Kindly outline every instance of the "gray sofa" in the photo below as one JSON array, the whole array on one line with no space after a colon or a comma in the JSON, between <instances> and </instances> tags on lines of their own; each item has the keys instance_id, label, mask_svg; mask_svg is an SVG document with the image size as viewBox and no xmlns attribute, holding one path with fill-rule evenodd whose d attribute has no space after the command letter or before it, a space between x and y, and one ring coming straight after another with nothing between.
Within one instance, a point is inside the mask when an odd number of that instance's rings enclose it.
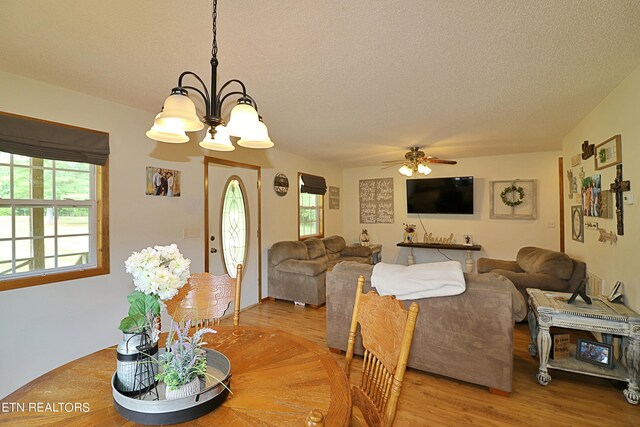
<instances>
[{"instance_id":1,"label":"gray sofa","mask_svg":"<svg viewBox=\"0 0 640 427\"><path fill-rule=\"evenodd\" d=\"M514 322L524 319L527 311L525 300L508 279L497 274L465 274L466 290L460 295L416 300L420 307L408 363L409 367L489 387L490 391L500 394L506 394L512 390L513 363L513 332ZM365 278L365 293L371 289L370 279L373 266L348 262L335 265L333 270L327 273L327 315L326 329L328 346L333 350L346 351L349 328L352 315L358 275L362 274ZM359 335L356 342L356 354L362 354L363 350ZM407 308L412 301L402 301Z\"/></svg>"},{"instance_id":2,"label":"gray sofa","mask_svg":"<svg viewBox=\"0 0 640 427\"><path fill-rule=\"evenodd\" d=\"M586 277L586 266L584 262L573 259L564 253L536 247L523 247L518 252L515 261L509 261L486 258L479 258L477 262L478 273L486 273L491 272L507 277L527 300L528 296L526 292L526 288L537 288L542 290L562 292L573 292Z\"/></svg>"},{"instance_id":3,"label":"gray sofa","mask_svg":"<svg viewBox=\"0 0 640 427\"><path fill-rule=\"evenodd\" d=\"M372 248L358 245L347 245L343 237L339 236L331 236L323 239L313 238L302 241L284 241L273 244L268 253L268 286L270 299L280 299L308 304L315 308L324 304L326 300L325 291L325 280L327 270L331 270L336 263L343 261L354 261L359 263L372 264Z\"/></svg>"}]
</instances>

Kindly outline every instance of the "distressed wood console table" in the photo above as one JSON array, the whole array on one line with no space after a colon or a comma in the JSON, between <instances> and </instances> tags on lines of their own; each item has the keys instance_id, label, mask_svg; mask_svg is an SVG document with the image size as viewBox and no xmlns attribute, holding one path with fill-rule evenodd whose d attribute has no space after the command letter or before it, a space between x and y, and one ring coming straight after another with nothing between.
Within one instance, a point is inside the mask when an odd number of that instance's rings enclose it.
<instances>
[{"instance_id":1,"label":"distressed wood console table","mask_svg":"<svg viewBox=\"0 0 640 427\"><path fill-rule=\"evenodd\" d=\"M413 265L415 262L413 254L413 248L430 249L462 250L465 250L467 255L465 264L467 273L472 273L474 268L474 263L471 251L479 251L482 249L481 245L472 245L450 244L421 243L407 243L401 242L396 245L400 247L408 247L409 249L408 262L407 260L408 265Z\"/></svg>"},{"instance_id":2,"label":"distressed wood console table","mask_svg":"<svg viewBox=\"0 0 640 427\"><path fill-rule=\"evenodd\" d=\"M592 305L587 304L578 299L572 305L566 302L572 294L546 291L528 288L530 310L528 319L531 336L529 351L531 355L539 357L539 370L537 376L538 383L545 386L552 380L547 368L561 370L617 380L626 381L629 385L623 392L628 402L635 405L640 401L640 315L622 304L609 302L605 297L591 297ZM560 327L601 333L605 343L612 344L614 335L621 338L621 351L618 359L614 360L614 365L612 369L577 360L573 350L569 359L549 360L551 344L550 327ZM621 363L626 360L626 367Z\"/></svg>"}]
</instances>

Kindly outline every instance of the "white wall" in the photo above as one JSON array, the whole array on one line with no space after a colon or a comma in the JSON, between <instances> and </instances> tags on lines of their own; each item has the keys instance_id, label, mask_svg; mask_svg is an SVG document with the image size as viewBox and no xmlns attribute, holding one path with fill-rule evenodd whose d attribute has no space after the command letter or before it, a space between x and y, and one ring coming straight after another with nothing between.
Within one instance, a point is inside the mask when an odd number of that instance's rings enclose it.
<instances>
[{"instance_id":1,"label":"white wall","mask_svg":"<svg viewBox=\"0 0 640 427\"><path fill-rule=\"evenodd\" d=\"M399 174L396 168L367 167L346 169L343 173L344 193L344 234L348 241L357 242L361 229L367 228L372 243L383 243L383 261L393 263L406 263L408 249L395 246L403 237L403 222L417 225L418 241L422 241L425 229L438 237L448 237L452 232L457 243L461 243L463 235L471 234L474 243L482 245L482 251L474 253L474 259L483 256L505 259L514 259L519 247L530 245L559 250L559 221L558 158L561 152L541 152L537 153L459 159L457 165L434 165L430 177L463 176L475 176L474 215L461 215L407 214L406 201L405 177ZM537 220L490 219L489 189L491 180L510 180L517 179L536 179L538 190ZM358 184L361 179L392 177L394 181L394 202L395 224L359 224ZM417 262L439 261L447 259L434 249L413 250ZM464 251L444 251L448 257L464 262L466 255Z\"/></svg>"},{"instance_id":2,"label":"white wall","mask_svg":"<svg viewBox=\"0 0 640 427\"><path fill-rule=\"evenodd\" d=\"M594 158L582 160L580 166L571 167L571 157L581 152L581 146L584 140L596 145L617 134L621 134L622 144L623 178L631 181L631 190L637 197L634 205L624 205L624 236L619 236L616 244L598 242L598 230L584 230L584 243L572 240L570 224L570 206L580 204L579 194L572 199L565 195L565 220L568 225L566 232L566 252L584 259L590 271L604 278L605 294L609 293L616 281L623 281L625 288L625 303L636 311L640 311L640 280L634 266L640 252L640 244L638 238L640 231L640 190L640 164L640 67L635 70L617 87L563 139L563 150L565 170L572 169L576 177L582 166L586 176L601 174L602 189L608 189L615 178L615 165L595 172ZM598 222L598 226L608 231L616 231L615 206L613 219L587 218Z\"/></svg>"},{"instance_id":3,"label":"white wall","mask_svg":"<svg viewBox=\"0 0 640 427\"><path fill-rule=\"evenodd\" d=\"M104 131L110 133L110 240L111 274L103 276L0 292L0 340L4 349L0 354L0 398L5 396L27 382L56 367L102 348L116 344L121 336L117 326L128 310L127 296L133 289L131 277L124 272L124 261L132 252L151 245L177 243L182 253L192 260L192 271L204 271L203 226L203 151L193 142L182 145L154 143L143 135L153 121L153 114L18 76L0 72L0 110L17 114ZM296 199L295 182L298 171L324 175L330 185L341 186L340 169L271 149L266 151L239 149L226 157L239 162L250 163L254 160L263 166L263 256L266 272L266 248L276 240L296 239ZM181 197L173 198L145 196L145 166L179 169L182 173ZM273 178L276 172L286 173L295 189L281 199L273 192ZM326 234L342 233L341 210L326 210ZM188 239L182 238L184 228L200 229L200 236ZM267 295L266 273L264 275L263 295ZM277 145L277 130L272 129L272 135Z\"/></svg>"}]
</instances>

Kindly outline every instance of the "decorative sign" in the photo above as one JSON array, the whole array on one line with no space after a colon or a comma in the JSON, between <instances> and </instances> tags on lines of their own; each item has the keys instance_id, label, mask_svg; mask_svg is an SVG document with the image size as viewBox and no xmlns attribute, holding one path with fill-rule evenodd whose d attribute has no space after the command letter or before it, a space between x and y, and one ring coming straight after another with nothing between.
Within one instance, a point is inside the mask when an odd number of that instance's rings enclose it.
<instances>
[{"instance_id":1,"label":"decorative sign","mask_svg":"<svg viewBox=\"0 0 640 427\"><path fill-rule=\"evenodd\" d=\"M573 199L573 194L578 192L577 191L577 180L575 176L574 177L573 172L571 169L567 170L567 175L569 191L568 196L571 199Z\"/></svg>"},{"instance_id":2,"label":"decorative sign","mask_svg":"<svg viewBox=\"0 0 640 427\"><path fill-rule=\"evenodd\" d=\"M612 194L611 190L602 190L600 199L601 203L600 216L602 218L613 218L613 207Z\"/></svg>"},{"instance_id":3,"label":"decorative sign","mask_svg":"<svg viewBox=\"0 0 640 427\"><path fill-rule=\"evenodd\" d=\"M593 144L589 144L589 142L588 141L584 141L582 145L582 155L581 153L582 160L586 160L593 156L595 152L595 145Z\"/></svg>"},{"instance_id":4,"label":"decorative sign","mask_svg":"<svg viewBox=\"0 0 640 427\"><path fill-rule=\"evenodd\" d=\"M554 334L552 343L551 356L554 360L562 359L566 359L570 357L570 334Z\"/></svg>"},{"instance_id":5,"label":"decorative sign","mask_svg":"<svg viewBox=\"0 0 640 427\"><path fill-rule=\"evenodd\" d=\"M605 243L607 241L612 245L617 242L617 235L612 231L607 231L604 229L598 229L598 230L600 234L597 241Z\"/></svg>"},{"instance_id":6,"label":"decorative sign","mask_svg":"<svg viewBox=\"0 0 640 427\"><path fill-rule=\"evenodd\" d=\"M577 166L581 164L581 154L577 154L571 157L571 166L573 167Z\"/></svg>"},{"instance_id":7,"label":"decorative sign","mask_svg":"<svg viewBox=\"0 0 640 427\"><path fill-rule=\"evenodd\" d=\"M571 206L571 215L572 235L572 239L580 242L584 242L584 219L581 205Z\"/></svg>"},{"instance_id":8,"label":"decorative sign","mask_svg":"<svg viewBox=\"0 0 640 427\"><path fill-rule=\"evenodd\" d=\"M287 194L289 187L289 183L288 179L285 175L281 173L277 173L274 178L274 190L278 196L284 196Z\"/></svg>"},{"instance_id":9,"label":"decorative sign","mask_svg":"<svg viewBox=\"0 0 640 427\"><path fill-rule=\"evenodd\" d=\"M380 179L359 180L359 197L360 219L360 224L387 223L394 223L393 186L393 178L384 178Z\"/></svg>"},{"instance_id":10,"label":"decorative sign","mask_svg":"<svg viewBox=\"0 0 640 427\"><path fill-rule=\"evenodd\" d=\"M340 188L338 187L329 186L328 188L329 198L329 209L340 209Z\"/></svg>"},{"instance_id":11,"label":"decorative sign","mask_svg":"<svg viewBox=\"0 0 640 427\"><path fill-rule=\"evenodd\" d=\"M585 223L585 229L588 230L598 230L599 228L598 222L590 220L586 220Z\"/></svg>"}]
</instances>

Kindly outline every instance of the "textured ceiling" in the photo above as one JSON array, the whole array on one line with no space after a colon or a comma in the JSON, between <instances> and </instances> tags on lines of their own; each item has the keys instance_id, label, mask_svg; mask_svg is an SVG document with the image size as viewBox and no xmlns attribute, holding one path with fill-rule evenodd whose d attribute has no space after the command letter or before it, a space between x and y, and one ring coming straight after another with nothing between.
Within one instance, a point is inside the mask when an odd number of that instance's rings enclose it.
<instances>
[{"instance_id":1,"label":"textured ceiling","mask_svg":"<svg viewBox=\"0 0 640 427\"><path fill-rule=\"evenodd\" d=\"M523 1L407 0L221 0L218 9L219 81L237 78L243 81L258 104L275 144L284 150L348 166L372 164L401 157L408 147L418 145L429 155L453 158L560 149L561 139L640 63L640 0ZM0 8L0 69L156 113L182 70L192 70L208 81L211 44L211 7L209 1L125 0L1 0Z\"/></svg>"}]
</instances>

